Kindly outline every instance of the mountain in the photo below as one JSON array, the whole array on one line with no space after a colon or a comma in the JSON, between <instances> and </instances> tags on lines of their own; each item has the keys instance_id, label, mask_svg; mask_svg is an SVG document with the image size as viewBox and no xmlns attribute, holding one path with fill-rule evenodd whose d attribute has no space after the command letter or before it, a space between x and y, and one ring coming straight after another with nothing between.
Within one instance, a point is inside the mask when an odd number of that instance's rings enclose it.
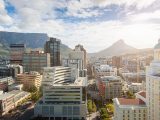
<instances>
[{"instance_id":1,"label":"mountain","mask_svg":"<svg viewBox=\"0 0 160 120\"><path fill-rule=\"evenodd\" d=\"M13 43L19 44L21 43L26 45L27 49L32 50L30 49L43 50L45 42L49 39L48 35L44 33L24 33L10 32L0 31L0 45L1 43L0 48L0 55L4 54L8 55L9 51L9 45ZM61 56L67 57L69 51L71 51L71 49L67 46L63 44L61 44Z\"/></svg>"},{"instance_id":2,"label":"mountain","mask_svg":"<svg viewBox=\"0 0 160 120\"><path fill-rule=\"evenodd\" d=\"M112 56L116 56L125 54L130 53L136 52L138 49L135 48L126 44L123 40L118 40L118 41L114 43L114 44L107 48L103 50L96 53L92 53L88 55L90 56L101 57Z\"/></svg>"}]
</instances>

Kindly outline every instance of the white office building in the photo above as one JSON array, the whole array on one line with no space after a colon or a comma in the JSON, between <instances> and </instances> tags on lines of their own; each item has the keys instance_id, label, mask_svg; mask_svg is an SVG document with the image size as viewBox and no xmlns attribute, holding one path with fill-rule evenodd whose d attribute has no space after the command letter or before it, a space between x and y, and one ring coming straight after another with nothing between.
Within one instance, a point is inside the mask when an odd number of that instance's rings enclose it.
<instances>
[{"instance_id":1,"label":"white office building","mask_svg":"<svg viewBox=\"0 0 160 120\"><path fill-rule=\"evenodd\" d=\"M43 86L43 98L35 105L34 114L36 118L36 116L47 117L51 119L62 120L78 120L85 119L86 117L87 110L86 97L86 93L87 77L77 77L73 74L72 73L72 69L69 67L64 67L60 66L58 67L54 67L44 68L43 78L42 82Z\"/></svg>"},{"instance_id":2,"label":"white office building","mask_svg":"<svg viewBox=\"0 0 160 120\"><path fill-rule=\"evenodd\" d=\"M155 47L154 50L154 59L150 65L147 69L146 82L146 96L147 100L148 114L148 120L160 120L160 39L158 43Z\"/></svg>"}]
</instances>

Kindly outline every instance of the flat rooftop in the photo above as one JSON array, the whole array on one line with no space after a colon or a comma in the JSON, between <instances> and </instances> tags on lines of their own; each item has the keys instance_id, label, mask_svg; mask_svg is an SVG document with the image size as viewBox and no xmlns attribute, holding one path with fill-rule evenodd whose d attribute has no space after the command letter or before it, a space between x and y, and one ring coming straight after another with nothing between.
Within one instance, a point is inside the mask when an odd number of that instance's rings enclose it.
<instances>
[{"instance_id":1,"label":"flat rooftop","mask_svg":"<svg viewBox=\"0 0 160 120\"><path fill-rule=\"evenodd\" d=\"M146 98L146 92L145 91L141 91L136 94L138 94L145 98Z\"/></svg>"},{"instance_id":2,"label":"flat rooftop","mask_svg":"<svg viewBox=\"0 0 160 120\"><path fill-rule=\"evenodd\" d=\"M118 98L119 104L122 105L145 105L145 102L140 99L135 98L137 99L130 99L122 98Z\"/></svg>"},{"instance_id":3,"label":"flat rooftop","mask_svg":"<svg viewBox=\"0 0 160 120\"><path fill-rule=\"evenodd\" d=\"M109 81L120 80L121 78L117 76L103 76L105 77L101 77L101 80L105 82L106 80L106 82Z\"/></svg>"},{"instance_id":4,"label":"flat rooftop","mask_svg":"<svg viewBox=\"0 0 160 120\"><path fill-rule=\"evenodd\" d=\"M73 82L69 82L57 84L53 84L53 86L85 86L86 85L87 87L87 81L86 77L80 77Z\"/></svg>"},{"instance_id":5,"label":"flat rooftop","mask_svg":"<svg viewBox=\"0 0 160 120\"><path fill-rule=\"evenodd\" d=\"M13 96L14 96L14 94L6 93L0 95L0 100L4 100Z\"/></svg>"}]
</instances>

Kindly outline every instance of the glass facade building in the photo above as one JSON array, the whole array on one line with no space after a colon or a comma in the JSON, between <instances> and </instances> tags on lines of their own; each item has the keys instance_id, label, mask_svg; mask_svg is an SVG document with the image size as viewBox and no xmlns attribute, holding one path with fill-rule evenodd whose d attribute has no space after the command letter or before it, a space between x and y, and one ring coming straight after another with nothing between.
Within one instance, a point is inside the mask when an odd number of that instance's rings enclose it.
<instances>
[{"instance_id":1,"label":"glass facade building","mask_svg":"<svg viewBox=\"0 0 160 120\"><path fill-rule=\"evenodd\" d=\"M61 41L58 39L54 38L50 38L50 40L46 42L45 46L44 47L45 53L50 53L50 57L51 67L56 66L60 66L60 47Z\"/></svg>"}]
</instances>

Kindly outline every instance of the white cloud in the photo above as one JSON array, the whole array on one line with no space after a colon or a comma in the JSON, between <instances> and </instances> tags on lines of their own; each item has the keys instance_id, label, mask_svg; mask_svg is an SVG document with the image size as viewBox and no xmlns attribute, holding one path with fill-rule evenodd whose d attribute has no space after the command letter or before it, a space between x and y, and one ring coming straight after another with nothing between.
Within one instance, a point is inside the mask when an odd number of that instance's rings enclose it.
<instances>
[{"instance_id":1,"label":"white cloud","mask_svg":"<svg viewBox=\"0 0 160 120\"><path fill-rule=\"evenodd\" d=\"M160 12L158 9L153 11L143 11L139 10L149 7L155 0L139 0L82 0L79 2L75 0L69 0L68 3L62 1L64 0L33 0L32 2L29 0L7 0L16 8L16 12L12 18L8 15L6 9L5 11L5 6L4 1L0 0L0 15L4 16L2 21L2 17L0 16L0 30L12 31L27 32L42 32L47 33L51 36L56 37L62 39L62 43L64 43L72 47L79 43L83 44L89 52L93 52L101 50L109 46L114 42L120 39L124 39L127 43L139 48L144 47L152 47L157 41L160 36L160 24L152 20L155 19L160 19ZM125 17L121 20L116 19L108 21L108 20L104 21L92 22L87 22L71 23L67 23L63 20L57 19L58 16L55 10L57 8L67 8L68 10L66 14L69 16L73 16L77 18L88 18L88 17L101 15L103 11L102 12L97 9L90 9L97 6L102 9L107 6L112 5L110 4L122 5L124 4L126 8L132 5L138 6L136 10L124 11ZM11 26L6 28L2 26L2 23Z\"/></svg>"},{"instance_id":2,"label":"white cloud","mask_svg":"<svg viewBox=\"0 0 160 120\"><path fill-rule=\"evenodd\" d=\"M148 12L133 14L132 16L132 14L128 16L129 19L134 22L147 22L151 21L151 22L156 19L159 19L160 21L160 10L156 10L153 12Z\"/></svg>"},{"instance_id":3,"label":"white cloud","mask_svg":"<svg viewBox=\"0 0 160 120\"><path fill-rule=\"evenodd\" d=\"M3 0L0 0L0 25L11 25L13 22L12 18L8 15L6 10L5 9L5 4Z\"/></svg>"}]
</instances>

